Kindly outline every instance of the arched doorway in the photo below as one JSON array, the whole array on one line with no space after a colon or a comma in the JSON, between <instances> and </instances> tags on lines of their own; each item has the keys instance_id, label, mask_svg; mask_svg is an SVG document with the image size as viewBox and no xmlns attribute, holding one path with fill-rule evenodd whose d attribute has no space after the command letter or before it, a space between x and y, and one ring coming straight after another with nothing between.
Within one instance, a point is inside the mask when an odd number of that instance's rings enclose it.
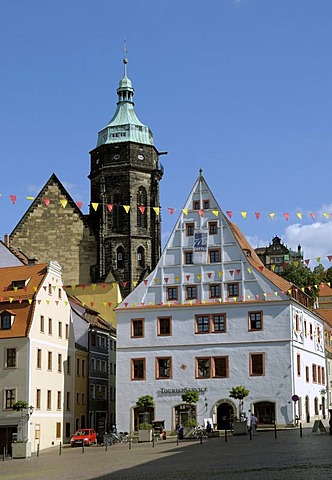
<instances>
[{"instance_id":1,"label":"arched doorway","mask_svg":"<svg viewBox=\"0 0 332 480\"><path fill-rule=\"evenodd\" d=\"M275 403L271 402L258 402L254 404L254 411L255 415L258 419L259 424L274 424L275 422Z\"/></svg>"},{"instance_id":2,"label":"arched doorway","mask_svg":"<svg viewBox=\"0 0 332 480\"><path fill-rule=\"evenodd\" d=\"M226 402L222 402L224 403L219 404L217 408L217 429L220 430L231 429L232 427L234 416L234 409L232 405Z\"/></svg>"}]
</instances>

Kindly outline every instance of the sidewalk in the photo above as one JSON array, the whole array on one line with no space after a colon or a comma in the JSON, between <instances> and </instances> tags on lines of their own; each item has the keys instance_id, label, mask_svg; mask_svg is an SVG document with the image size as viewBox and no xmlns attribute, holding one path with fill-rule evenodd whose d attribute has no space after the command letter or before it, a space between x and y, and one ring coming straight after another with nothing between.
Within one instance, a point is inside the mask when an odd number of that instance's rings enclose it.
<instances>
[{"instance_id":1,"label":"sidewalk","mask_svg":"<svg viewBox=\"0 0 332 480\"><path fill-rule=\"evenodd\" d=\"M329 479L332 472L331 462L332 438L329 434L313 434L310 429L303 429L303 437L299 436L299 429L277 431L277 439L274 431L260 432L250 440L250 435L238 436L217 437L204 440L185 440L178 443L176 439L156 442L154 447L151 443L132 444L131 449L128 444L117 444L107 448L98 446L86 447L83 454L81 448L63 448L59 456L59 447L41 451L39 458L35 455L28 459L7 460L0 465L0 475L2 480L55 480L72 480L77 478L81 480L124 480L153 480L157 479L196 480L202 479L245 480L254 478L258 480L312 480Z\"/></svg>"}]
</instances>

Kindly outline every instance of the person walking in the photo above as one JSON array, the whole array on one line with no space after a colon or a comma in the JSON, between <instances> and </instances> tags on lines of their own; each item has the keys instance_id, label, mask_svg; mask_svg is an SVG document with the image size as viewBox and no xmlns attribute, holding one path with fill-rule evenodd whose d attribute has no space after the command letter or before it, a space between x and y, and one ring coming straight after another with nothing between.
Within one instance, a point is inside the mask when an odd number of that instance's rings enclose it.
<instances>
[{"instance_id":1,"label":"person walking","mask_svg":"<svg viewBox=\"0 0 332 480\"><path fill-rule=\"evenodd\" d=\"M258 419L255 415L254 413L251 414L250 423L251 431L253 435L256 435L257 433L257 429Z\"/></svg>"}]
</instances>

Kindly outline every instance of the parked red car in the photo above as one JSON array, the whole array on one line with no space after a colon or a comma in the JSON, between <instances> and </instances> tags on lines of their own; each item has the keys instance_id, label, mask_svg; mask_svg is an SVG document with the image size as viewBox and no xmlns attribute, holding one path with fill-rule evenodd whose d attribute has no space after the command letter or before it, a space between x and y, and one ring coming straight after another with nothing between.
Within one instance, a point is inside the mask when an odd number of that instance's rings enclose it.
<instances>
[{"instance_id":1,"label":"parked red car","mask_svg":"<svg viewBox=\"0 0 332 480\"><path fill-rule=\"evenodd\" d=\"M72 435L70 443L71 443L71 447L80 446L91 446L94 442L96 445L97 441L97 434L94 429L81 429L77 431Z\"/></svg>"}]
</instances>

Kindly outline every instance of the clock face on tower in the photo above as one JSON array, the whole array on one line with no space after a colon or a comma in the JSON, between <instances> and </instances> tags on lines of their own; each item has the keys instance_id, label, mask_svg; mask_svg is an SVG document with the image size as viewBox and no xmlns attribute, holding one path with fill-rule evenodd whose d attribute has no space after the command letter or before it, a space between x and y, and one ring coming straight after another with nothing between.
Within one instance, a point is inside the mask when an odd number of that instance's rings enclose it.
<instances>
[{"instance_id":1,"label":"clock face on tower","mask_svg":"<svg viewBox=\"0 0 332 480\"><path fill-rule=\"evenodd\" d=\"M140 154L138 156L139 161L140 160L144 160L144 155Z\"/></svg>"}]
</instances>

